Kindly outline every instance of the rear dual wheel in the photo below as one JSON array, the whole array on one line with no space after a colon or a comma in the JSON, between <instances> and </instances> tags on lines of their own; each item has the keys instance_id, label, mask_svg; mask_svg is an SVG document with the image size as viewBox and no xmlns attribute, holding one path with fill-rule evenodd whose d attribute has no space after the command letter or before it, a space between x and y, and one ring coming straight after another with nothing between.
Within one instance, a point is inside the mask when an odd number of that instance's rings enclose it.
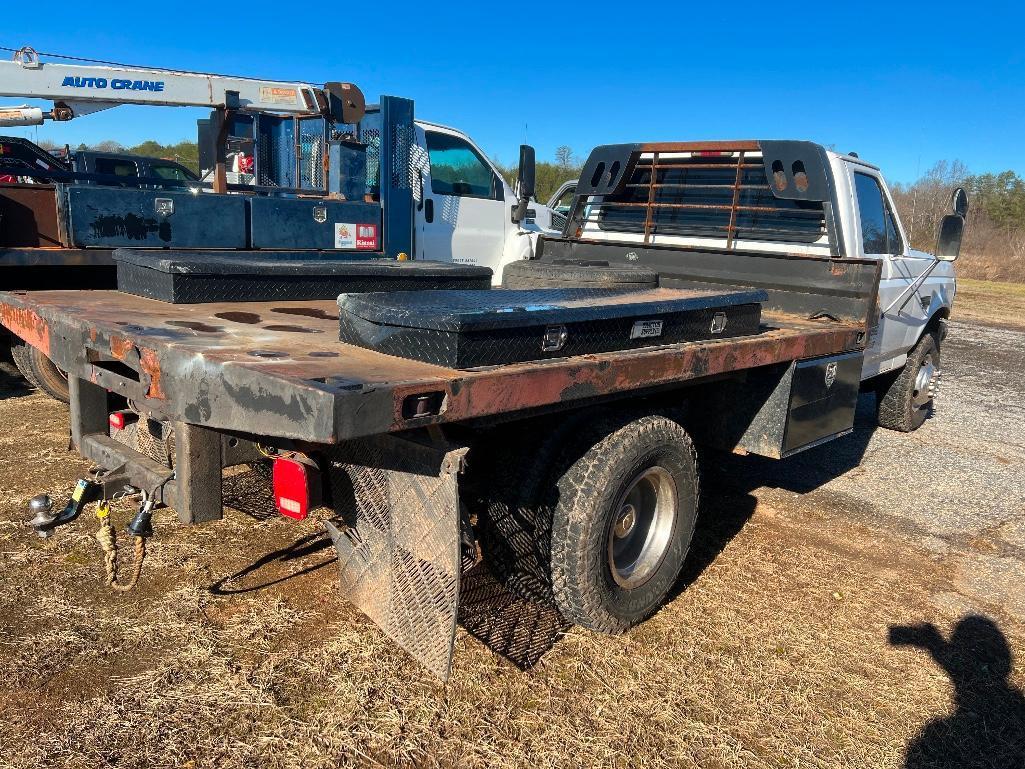
<instances>
[{"instance_id":1,"label":"rear dual wheel","mask_svg":"<svg viewBox=\"0 0 1025 769\"><path fill-rule=\"evenodd\" d=\"M554 510L551 555L552 584L556 605L569 621L602 632L621 632L651 615L663 604L679 575L689 550L697 515L699 488L697 464L693 443L681 426L663 415L645 416L608 433L569 467L558 481L559 501Z\"/></svg>"},{"instance_id":2,"label":"rear dual wheel","mask_svg":"<svg viewBox=\"0 0 1025 769\"><path fill-rule=\"evenodd\" d=\"M679 575L688 552L697 514L699 486L695 449L685 430L671 418L657 413L632 420L615 414L596 419L568 419L557 426L548 423L548 440L540 445L521 432L492 469L484 542L492 566L512 590L531 599L554 603L566 620L601 632L618 633L647 618L663 604Z\"/></svg>"},{"instance_id":3,"label":"rear dual wheel","mask_svg":"<svg viewBox=\"0 0 1025 769\"><path fill-rule=\"evenodd\" d=\"M19 342L12 345L11 354L16 366L28 382L58 401L69 403L70 398L67 374L36 348L25 343Z\"/></svg>"}]
</instances>

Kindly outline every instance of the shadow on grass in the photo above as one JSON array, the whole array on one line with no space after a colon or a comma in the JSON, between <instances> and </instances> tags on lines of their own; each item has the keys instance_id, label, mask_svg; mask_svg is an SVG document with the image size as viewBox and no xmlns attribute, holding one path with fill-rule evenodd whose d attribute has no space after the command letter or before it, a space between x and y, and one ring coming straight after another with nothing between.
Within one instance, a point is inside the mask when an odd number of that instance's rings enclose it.
<instances>
[{"instance_id":1,"label":"shadow on grass","mask_svg":"<svg viewBox=\"0 0 1025 769\"><path fill-rule=\"evenodd\" d=\"M26 396L32 392L32 388L25 380L8 356L0 358L0 400L9 398Z\"/></svg>"},{"instance_id":2,"label":"shadow on grass","mask_svg":"<svg viewBox=\"0 0 1025 769\"><path fill-rule=\"evenodd\" d=\"M571 626L553 606L545 602L526 599L513 593L495 577L485 563L479 563L462 576L458 622L467 632L497 654L508 660L522 670L528 670L536 666Z\"/></svg>"},{"instance_id":3,"label":"shadow on grass","mask_svg":"<svg viewBox=\"0 0 1025 769\"><path fill-rule=\"evenodd\" d=\"M240 570L217 581L209 588L209 592L215 595L235 595L255 592L316 571L335 562L334 548L326 532L308 535L285 547L267 554ZM281 571L281 567L293 561L307 558L325 550L330 550L330 557L314 562L299 569L277 577L263 575L264 569L271 574ZM250 585L244 584L250 576L259 573L263 579L256 584ZM231 587L234 583L238 583L238 587Z\"/></svg>"},{"instance_id":4,"label":"shadow on grass","mask_svg":"<svg viewBox=\"0 0 1025 769\"><path fill-rule=\"evenodd\" d=\"M222 480L223 505L236 510L256 520L267 520L278 516L274 500L269 468L259 465L251 465L245 469L232 475L226 475Z\"/></svg>"},{"instance_id":5,"label":"shadow on grass","mask_svg":"<svg viewBox=\"0 0 1025 769\"><path fill-rule=\"evenodd\" d=\"M1013 657L1008 641L995 622L986 617L970 615L961 619L946 640L933 624L889 627L890 645L909 647L926 651L932 659L949 677L954 687L955 712L950 716L933 720L926 724L909 744L906 753L905 769L967 769L977 767L1025 767L1025 695L1008 680L1013 666Z\"/></svg>"},{"instance_id":6,"label":"shadow on grass","mask_svg":"<svg viewBox=\"0 0 1025 769\"><path fill-rule=\"evenodd\" d=\"M730 489L747 492L763 487L780 488L802 494L810 492L857 467L861 464L873 435L877 431L876 403L874 394L864 393L859 397L853 433L807 450L782 460L771 459L754 455L743 456L722 452L708 452L702 459L703 482L715 489Z\"/></svg>"}]
</instances>

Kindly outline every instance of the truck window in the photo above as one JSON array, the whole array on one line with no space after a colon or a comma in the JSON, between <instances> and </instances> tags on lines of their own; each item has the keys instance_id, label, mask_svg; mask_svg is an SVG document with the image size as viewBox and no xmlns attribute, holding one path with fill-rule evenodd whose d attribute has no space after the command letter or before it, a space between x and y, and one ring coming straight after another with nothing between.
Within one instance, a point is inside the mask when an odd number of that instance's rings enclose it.
<instances>
[{"instance_id":1,"label":"truck window","mask_svg":"<svg viewBox=\"0 0 1025 769\"><path fill-rule=\"evenodd\" d=\"M183 169L174 165L156 164L152 164L151 168L154 176L164 179L179 181L190 181L193 179L185 173Z\"/></svg>"},{"instance_id":2,"label":"truck window","mask_svg":"<svg viewBox=\"0 0 1025 769\"><path fill-rule=\"evenodd\" d=\"M105 174L123 177L137 177L138 175L136 164L131 161L109 158L96 158L94 162L95 172L99 174Z\"/></svg>"},{"instance_id":3,"label":"truck window","mask_svg":"<svg viewBox=\"0 0 1025 769\"><path fill-rule=\"evenodd\" d=\"M433 193L438 194L464 197L495 198L495 177L490 167L467 142L458 137L427 131L426 136L430 164L431 188Z\"/></svg>"},{"instance_id":4,"label":"truck window","mask_svg":"<svg viewBox=\"0 0 1025 769\"><path fill-rule=\"evenodd\" d=\"M570 187L561 194L558 199L553 202L552 208L557 212L564 215L569 213L575 194L575 187Z\"/></svg>"},{"instance_id":5,"label":"truck window","mask_svg":"<svg viewBox=\"0 0 1025 769\"><path fill-rule=\"evenodd\" d=\"M867 174L855 172L854 177L860 217L863 249L865 254L895 254L902 253L903 249L892 213L885 201L881 187L877 179Z\"/></svg>"}]
</instances>

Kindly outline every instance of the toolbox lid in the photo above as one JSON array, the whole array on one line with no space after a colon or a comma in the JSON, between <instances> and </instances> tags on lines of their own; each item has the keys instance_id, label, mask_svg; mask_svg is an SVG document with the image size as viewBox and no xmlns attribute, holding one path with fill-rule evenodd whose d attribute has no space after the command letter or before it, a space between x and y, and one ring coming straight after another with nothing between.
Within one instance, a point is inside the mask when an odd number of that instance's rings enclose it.
<instances>
[{"instance_id":1,"label":"toolbox lid","mask_svg":"<svg viewBox=\"0 0 1025 769\"><path fill-rule=\"evenodd\" d=\"M498 289L484 290L385 292L339 295L338 302L341 311L380 325L459 332L644 316L654 317L667 314L759 303L767 300L767 292L760 290L645 289L546 288L527 290Z\"/></svg>"},{"instance_id":2,"label":"toolbox lid","mask_svg":"<svg viewBox=\"0 0 1025 769\"><path fill-rule=\"evenodd\" d=\"M293 251L243 252L116 249L112 257L116 262L152 269L163 273L191 275L281 275L383 277L400 279L405 276L456 278L490 279L492 272L489 267L455 264L450 262L362 258L337 255L327 252Z\"/></svg>"}]
</instances>

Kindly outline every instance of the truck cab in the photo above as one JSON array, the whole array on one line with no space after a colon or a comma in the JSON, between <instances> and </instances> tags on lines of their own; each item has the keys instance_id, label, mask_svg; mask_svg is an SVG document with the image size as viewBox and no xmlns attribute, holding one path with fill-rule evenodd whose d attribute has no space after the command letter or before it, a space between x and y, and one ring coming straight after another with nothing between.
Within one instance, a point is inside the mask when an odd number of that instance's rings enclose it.
<instances>
[{"instance_id":1,"label":"truck cab","mask_svg":"<svg viewBox=\"0 0 1025 769\"><path fill-rule=\"evenodd\" d=\"M880 168L850 154L843 155L830 152L829 156L841 198L840 213L846 238L846 254L879 260L881 269L878 304L878 322L866 351L862 379L868 380L901 368L925 331L934 329L943 337L956 290L954 263L910 248L908 238Z\"/></svg>"},{"instance_id":2,"label":"truck cab","mask_svg":"<svg viewBox=\"0 0 1025 769\"><path fill-rule=\"evenodd\" d=\"M490 267L499 281L505 264L532 257L539 233L557 234L561 229L554 226L554 211L542 204L531 202L522 221L516 222L514 215L518 205L518 194L505 180L496 166L469 136L451 127L418 120L415 126L418 147L414 190L415 206L416 258Z\"/></svg>"}]
</instances>

